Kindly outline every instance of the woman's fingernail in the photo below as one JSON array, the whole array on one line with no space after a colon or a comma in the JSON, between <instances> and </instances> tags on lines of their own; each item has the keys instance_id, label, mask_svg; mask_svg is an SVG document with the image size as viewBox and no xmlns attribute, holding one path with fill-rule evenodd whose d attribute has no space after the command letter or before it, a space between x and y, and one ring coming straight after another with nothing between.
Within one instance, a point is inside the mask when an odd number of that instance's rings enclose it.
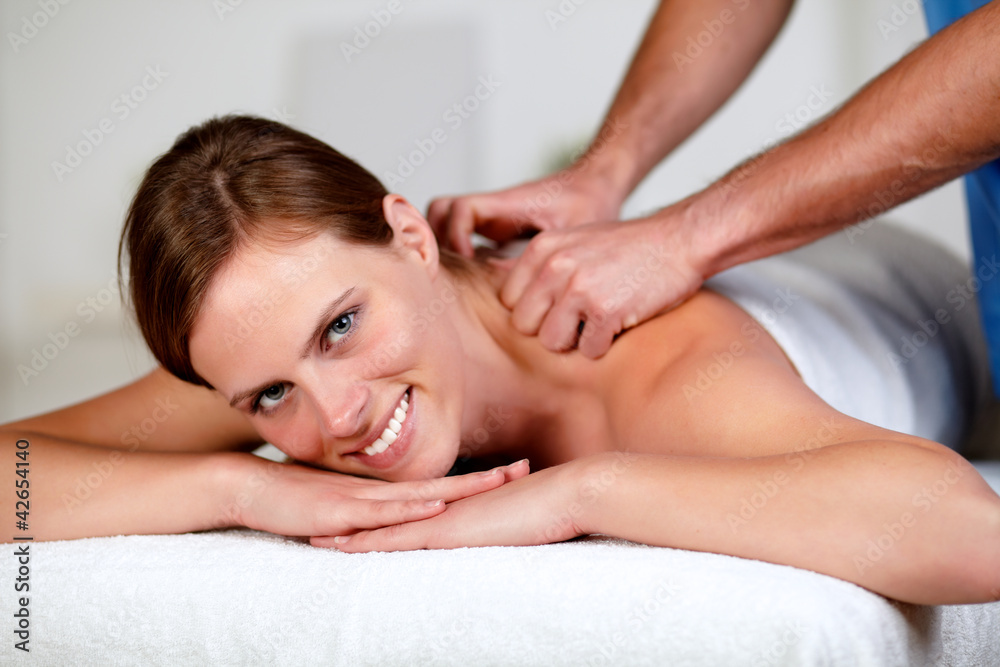
<instances>
[{"instance_id":1,"label":"woman's fingernail","mask_svg":"<svg viewBox=\"0 0 1000 667\"><path fill-rule=\"evenodd\" d=\"M429 501L425 502L425 506L428 507L436 507L444 503L444 499L437 499L439 500Z\"/></svg>"},{"instance_id":2,"label":"woman's fingernail","mask_svg":"<svg viewBox=\"0 0 1000 667\"><path fill-rule=\"evenodd\" d=\"M495 468L488 471L480 472L478 476L487 477L491 477L496 475L500 472L500 468Z\"/></svg>"},{"instance_id":3,"label":"woman's fingernail","mask_svg":"<svg viewBox=\"0 0 1000 667\"><path fill-rule=\"evenodd\" d=\"M348 542L351 538L351 536L335 536L333 540L335 544L344 544Z\"/></svg>"},{"instance_id":4,"label":"woman's fingernail","mask_svg":"<svg viewBox=\"0 0 1000 667\"><path fill-rule=\"evenodd\" d=\"M510 466L514 466L519 464L522 463L528 463L529 459L525 458L510 464Z\"/></svg>"}]
</instances>

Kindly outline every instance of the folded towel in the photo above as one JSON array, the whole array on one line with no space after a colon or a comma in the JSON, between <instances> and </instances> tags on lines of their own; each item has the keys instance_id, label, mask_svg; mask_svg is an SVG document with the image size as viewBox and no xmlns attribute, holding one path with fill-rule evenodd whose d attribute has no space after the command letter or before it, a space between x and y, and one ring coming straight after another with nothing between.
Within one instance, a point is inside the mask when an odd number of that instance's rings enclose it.
<instances>
[{"instance_id":1,"label":"folded towel","mask_svg":"<svg viewBox=\"0 0 1000 667\"><path fill-rule=\"evenodd\" d=\"M967 431L975 412L985 404L989 395L987 354L975 302L976 282L970 282L969 267L934 242L886 223L879 223L865 230L848 230L801 249L734 268L711 279L706 286L733 300L763 325L788 355L806 384L834 408L852 417L887 428L920 436L957 448Z\"/></svg>"}]
</instances>

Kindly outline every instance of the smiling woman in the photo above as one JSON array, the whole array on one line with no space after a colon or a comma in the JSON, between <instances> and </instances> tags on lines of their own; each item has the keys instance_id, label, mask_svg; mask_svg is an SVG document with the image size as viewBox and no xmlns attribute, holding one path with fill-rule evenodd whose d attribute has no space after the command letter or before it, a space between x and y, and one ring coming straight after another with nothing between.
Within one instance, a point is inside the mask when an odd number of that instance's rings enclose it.
<instances>
[{"instance_id":1,"label":"smiling woman","mask_svg":"<svg viewBox=\"0 0 1000 667\"><path fill-rule=\"evenodd\" d=\"M171 533L233 524L311 538L313 544L351 551L541 544L597 532L655 545L729 554L815 570L912 603L943 603L994 600L1000 590L1000 499L958 453L934 440L955 444L977 399L975 328L955 320L911 364L887 373L867 348L934 311L933 300L885 298L865 319L845 306L871 282L859 274L809 291L809 280L825 272L819 257L814 269L792 263L792 283L782 283L771 269L727 274L684 304L621 334L609 353L596 361L573 351L555 355L515 329L499 295L507 265L466 260L440 250L425 217L356 164L316 139L269 120L227 116L191 129L149 169L128 214L121 249L129 257L131 297L143 335L164 370L84 404L3 427L4 448L21 438L32 441L38 485L37 540L129 533ZM954 264L913 238L892 237L890 247L913 251L907 258L883 256L905 296L947 286ZM59 503L74 481L106 456L115 447L116 469L82 504ZM143 421L165 397L178 407L143 440L121 453L128 425ZM531 459L534 475L523 460L483 473L445 478L455 463L473 454L478 458ZM244 452L267 440L295 461L276 466ZM903 268L916 258L943 271L924 285ZM945 483L934 504L914 505L914 495ZM881 539L888 525L893 542L872 560L867 544ZM777 293L786 300L781 316L765 316ZM869 250L887 247L869 230Z\"/></svg>"}]
</instances>

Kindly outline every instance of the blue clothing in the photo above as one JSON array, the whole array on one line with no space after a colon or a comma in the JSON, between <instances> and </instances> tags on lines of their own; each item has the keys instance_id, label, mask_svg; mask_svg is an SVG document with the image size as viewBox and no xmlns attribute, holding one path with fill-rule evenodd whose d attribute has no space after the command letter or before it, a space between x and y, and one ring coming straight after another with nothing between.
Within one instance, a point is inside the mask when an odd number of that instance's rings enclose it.
<instances>
[{"instance_id":1,"label":"blue clothing","mask_svg":"<svg viewBox=\"0 0 1000 667\"><path fill-rule=\"evenodd\" d=\"M994 395L1000 397L1000 278L997 274L997 255L1000 250L1000 160L996 160L965 176L965 187L968 203L974 259L973 274L969 287L977 290L982 324L988 345ZM930 34L934 34L963 16L987 4L990 0L924 0L923 4Z\"/></svg>"}]
</instances>

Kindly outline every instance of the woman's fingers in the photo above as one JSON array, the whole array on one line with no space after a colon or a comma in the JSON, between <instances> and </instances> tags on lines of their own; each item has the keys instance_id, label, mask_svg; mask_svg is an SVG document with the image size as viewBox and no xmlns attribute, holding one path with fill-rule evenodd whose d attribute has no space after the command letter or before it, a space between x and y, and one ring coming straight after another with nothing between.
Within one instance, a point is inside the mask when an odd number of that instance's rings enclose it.
<instances>
[{"instance_id":1,"label":"woman's fingers","mask_svg":"<svg viewBox=\"0 0 1000 667\"><path fill-rule=\"evenodd\" d=\"M342 501L325 520L321 520L314 532L351 533L360 530L376 529L431 518L445 511L446 505L442 499L432 500L373 500L353 499Z\"/></svg>"},{"instance_id":2,"label":"woman's fingers","mask_svg":"<svg viewBox=\"0 0 1000 667\"><path fill-rule=\"evenodd\" d=\"M494 468L488 471L472 473L457 476L405 482L386 483L357 490L355 495L360 498L391 500L430 500L441 499L450 502L497 488L507 482L527 475L530 471L529 462L525 459L515 463Z\"/></svg>"},{"instance_id":3,"label":"woman's fingers","mask_svg":"<svg viewBox=\"0 0 1000 667\"><path fill-rule=\"evenodd\" d=\"M505 482L510 482L528 475L531 471L529 461L528 459L524 459L502 467L505 477Z\"/></svg>"},{"instance_id":4,"label":"woman's fingers","mask_svg":"<svg viewBox=\"0 0 1000 667\"><path fill-rule=\"evenodd\" d=\"M313 537L310 542L316 546L333 547L346 552L391 551L499 545L528 545L565 540L580 534L575 522L565 520L567 510L577 498L580 465L571 463L547 469L530 476L523 476L528 467L522 462L509 466L510 474L519 478L498 489L449 503L446 511L428 519L357 531L350 535Z\"/></svg>"},{"instance_id":5,"label":"woman's fingers","mask_svg":"<svg viewBox=\"0 0 1000 667\"><path fill-rule=\"evenodd\" d=\"M332 547L348 553L357 553L373 551L396 551L425 549L427 545L425 531L416 531L411 529L412 523L401 523L373 530L367 530L358 532L352 535L338 536L321 536L309 538L312 546L328 548Z\"/></svg>"}]
</instances>

